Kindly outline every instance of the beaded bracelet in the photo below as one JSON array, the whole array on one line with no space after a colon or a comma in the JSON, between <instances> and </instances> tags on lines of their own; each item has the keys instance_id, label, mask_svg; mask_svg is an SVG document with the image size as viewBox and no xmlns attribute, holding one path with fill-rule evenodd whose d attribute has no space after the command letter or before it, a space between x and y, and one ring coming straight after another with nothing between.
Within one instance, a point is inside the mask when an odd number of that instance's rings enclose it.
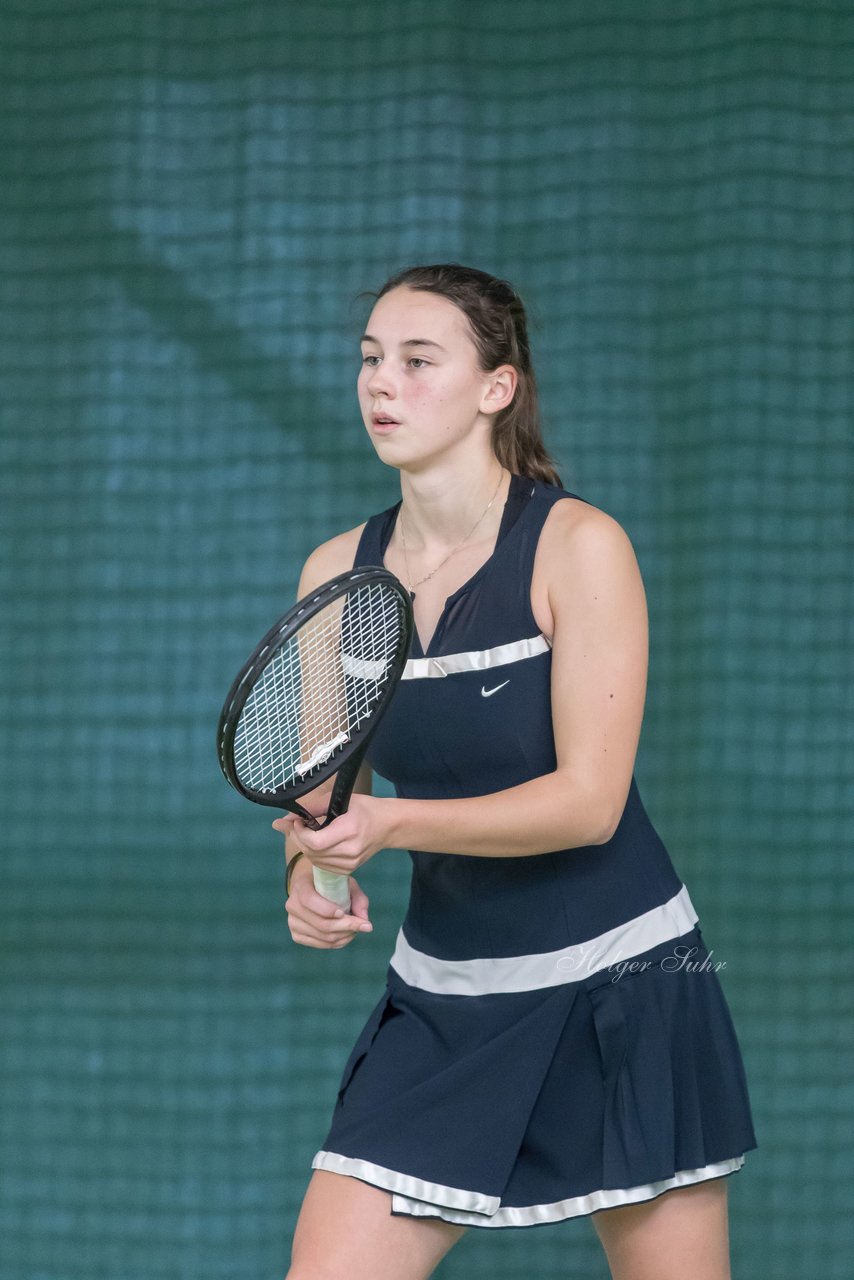
<instances>
[{"instance_id":1,"label":"beaded bracelet","mask_svg":"<svg viewBox=\"0 0 854 1280\"><path fill-rule=\"evenodd\" d=\"M301 859L304 855L304 851L298 851L287 865L286 878L286 892L289 897L291 890L291 881L294 868L299 859Z\"/></svg>"}]
</instances>

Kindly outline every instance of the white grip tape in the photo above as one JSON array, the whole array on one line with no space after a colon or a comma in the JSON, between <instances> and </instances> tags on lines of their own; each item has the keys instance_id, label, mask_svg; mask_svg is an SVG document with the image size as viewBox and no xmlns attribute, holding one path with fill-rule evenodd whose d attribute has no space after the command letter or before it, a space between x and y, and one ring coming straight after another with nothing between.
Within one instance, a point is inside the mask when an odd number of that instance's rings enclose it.
<instances>
[{"instance_id":1,"label":"white grip tape","mask_svg":"<svg viewBox=\"0 0 854 1280\"><path fill-rule=\"evenodd\" d=\"M349 877L314 867L313 876L315 887L318 893L349 913L351 904L350 900Z\"/></svg>"}]
</instances>

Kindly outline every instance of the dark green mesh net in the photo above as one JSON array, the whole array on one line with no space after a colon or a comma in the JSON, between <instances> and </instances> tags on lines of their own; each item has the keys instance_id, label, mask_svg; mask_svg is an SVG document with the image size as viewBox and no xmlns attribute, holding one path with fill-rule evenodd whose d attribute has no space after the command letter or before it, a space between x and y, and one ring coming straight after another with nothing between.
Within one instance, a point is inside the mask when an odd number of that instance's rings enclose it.
<instances>
[{"instance_id":1,"label":"dark green mesh net","mask_svg":"<svg viewBox=\"0 0 854 1280\"><path fill-rule=\"evenodd\" d=\"M651 624L650 680L637 774L647 807L698 907L744 1047L760 1146L730 1183L735 1274L774 1280L847 1277L851 1258L852 966L852 368L854 364L854 9L850 3L577 3L218 0L13 0L0 14L0 425L3 857L0 866L0 1272L5 1280L245 1280L284 1275L290 1231L351 1041L378 995L405 903L408 858L390 850L365 870L376 932L331 955L293 948L284 922L281 847L267 812L239 800L218 774L215 719L234 672L258 637L292 601L301 564L311 547L396 500L396 476L376 462L355 406L357 294L408 263L456 259L510 277L528 302L548 435L566 486L613 514L632 537L646 582ZM438 1271L445 1278L605 1277L607 1271L588 1221L528 1231L471 1233Z\"/></svg>"}]
</instances>

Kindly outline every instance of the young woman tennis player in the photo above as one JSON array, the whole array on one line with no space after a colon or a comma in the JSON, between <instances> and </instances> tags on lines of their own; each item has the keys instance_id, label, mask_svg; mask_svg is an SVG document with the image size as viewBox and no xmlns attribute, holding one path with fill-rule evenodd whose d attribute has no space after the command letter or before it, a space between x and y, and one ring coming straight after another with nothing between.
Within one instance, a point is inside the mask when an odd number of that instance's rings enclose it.
<instances>
[{"instance_id":1,"label":"young woman tennis player","mask_svg":"<svg viewBox=\"0 0 854 1280\"><path fill-rule=\"evenodd\" d=\"M507 282L452 264L409 269L382 287L363 336L358 392L364 422L379 459L400 472L402 501L317 548L305 563L299 595L355 565L385 565L413 592L416 632L404 676L367 752L370 766L395 784L396 798L372 796L366 766L347 812L316 833L294 816L273 823L287 835L289 927L297 944L340 949L369 927L367 898L353 879L350 915L314 892L312 866L350 875L385 847L411 850L412 893L383 992L346 1063L330 1130L318 1154L295 1234L290 1280L421 1280L469 1227L526 1227L591 1214L615 1280L722 1280L729 1277L726 1180L756 1144L738 1040L690 898L645 811L634 777L647 677L647 618L643 584L630 541L614 518L562 487L541 438L523 305ZM314 793L308 807L322 814L323 795Z\"/></svg>"}]
</instances>

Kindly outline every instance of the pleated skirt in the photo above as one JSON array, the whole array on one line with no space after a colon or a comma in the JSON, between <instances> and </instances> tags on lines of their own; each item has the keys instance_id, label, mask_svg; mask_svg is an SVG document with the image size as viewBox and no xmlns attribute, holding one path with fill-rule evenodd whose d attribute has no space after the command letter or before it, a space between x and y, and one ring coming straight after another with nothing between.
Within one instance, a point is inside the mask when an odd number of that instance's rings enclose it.
<instances>
[{"instance_id":1,"label":"pleated skirt","mask_svg":"<svg viewBox=\"0 0 854 1280\"><path fill-rule=\"evenodd\" d=\"M312 1167L354 1177L390 1191L392 1213L437 1218L466 1226L499 1228L536 1226L654 1197L669 1189L736 1172L756 1142L742 1056L714 960L697 925L686 933L610 967L542 989L482 995L443 994L408 984L391 965L385 990L356 1041L343 1072L331 1126Z\"/></svg>"}]
</instances>

